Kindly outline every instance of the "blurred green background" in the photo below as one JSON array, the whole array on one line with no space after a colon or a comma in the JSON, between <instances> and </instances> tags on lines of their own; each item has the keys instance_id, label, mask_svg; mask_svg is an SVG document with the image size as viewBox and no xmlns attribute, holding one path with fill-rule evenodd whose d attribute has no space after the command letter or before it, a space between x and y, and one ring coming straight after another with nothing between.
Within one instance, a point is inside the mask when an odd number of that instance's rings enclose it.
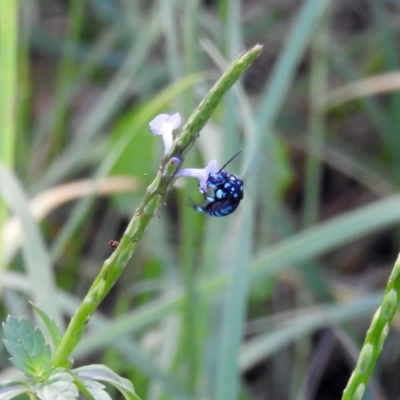
<instances>
[{"instance_id":1,"label":"blurred green background","mask_svg":"<svg viewBox=\"0 0 400 400\"><path fill-rule=\"evenodd\" d=\"M188 207L191 198L201 203L196 181L181 180L169 195L120 280L90 322L85 337L73 355L75 367L91 362L103 363L131 381L142 399L339 400L397 254L399 240L400 200L400 97L399 45L400 3L395 0L301 0L180 0L142 1L128 0L0 0L0 190L5 201L0 204L1 320L9 314L34 318L28 300L40 305L64 328L111 250L107 242L119 239L157 168L163 152L161 140L152 135L147 124L156 114L179 112L185 121L227 65L243 50L259 42L264 52L220 105L185 162L185 167L202 167L215 157L221 167L237 150L244 150L227 168L245 180L244 199L233 215L219 219L200 214ZM400 321L396 317L373 381L364 399L399 399ZM17 376L3 347L0 354L1 381Z\"/></svg>"}]
</instances>

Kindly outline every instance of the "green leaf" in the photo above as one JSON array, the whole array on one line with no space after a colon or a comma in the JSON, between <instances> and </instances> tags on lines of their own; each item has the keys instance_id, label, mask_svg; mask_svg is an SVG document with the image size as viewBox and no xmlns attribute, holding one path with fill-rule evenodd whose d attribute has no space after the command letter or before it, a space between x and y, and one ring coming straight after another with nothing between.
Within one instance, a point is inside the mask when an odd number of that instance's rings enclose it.
<instances>
[{"instance_id":1,"label":"green leaf","mask_svg":"<svg viewBox=\"0 0 400 400\"><path fill-rule=\"evenodd\" d=\"M106 366L102 365L93 364L88 366L81 367L74 370L73 369L73 373L77 375L77 377L83 380L95 380L107 382L115 387L123 394L126 399L131 400L141 400L135 393L132 383L128 380L121 377Z\"/></svg>"},{"instance_id":2,"label":"green leaf","mask_svg":"<svg viewBox=\"0 0 400 400\"><path fill-rule=\"evenodd\" d=\"M85 395L87 397L90 399L97 400L113 400L107 392L103 390L105 387L104 385L96 381L89 379L76 379L78 382L77 386L79 387L80 391L82 391Z\"/></svg>"},{"instance_id":3,"label":"green leaf","mask_svg":"<svg viewBox=\"0 0 400 400\"><path fill-rule=\"evenodd\" d=\"M4 344L11 356L10 360L13 364L27 375L34 377L42 377L50 365L51 357L50 347L46 344L43 336L39 329L34 327L30 321L23 317L17 318L10 315L3 324L4 336Z\"/></svg>"},{"instance_id":4,"label":"green leaf","mask_svg":"<svg viewBox=\"0 0 400 400\"><path fill-rule=\"evenodd\" d=\"M21 381L7 381L0 384L0 399L3 400L8 400L13 398L21 394L31 391L31 387L30 386L27 382Z\"/></svg>"},{"instance_id":5,"label":"green leaf","mask_svg":"<svg viewBox=\"0 0 400 400\"><path fill-rule=\"evenodd\" d=\"M50 376L50 378L45 382L38 383L34 387L36 395L42 400L72 400L76 399L80 395L77 388L73 381L73 377L68 373L64 372L64 369L59 368L56 373Z\"/></svg>"},{"instance_id":6,"label":"green leaf","mask_svg":"<svg viewBox=\"0 0 400 400\"><path fill-rule=\"evenodd\" d=\"M35 311L40 317L44 323L52 339L54 345L56 349L57 349L61 341L62 337L61 331L53 319L50 317L42 310L37 306L31 302L30 303Z\"/></svg>"}]
</instances>

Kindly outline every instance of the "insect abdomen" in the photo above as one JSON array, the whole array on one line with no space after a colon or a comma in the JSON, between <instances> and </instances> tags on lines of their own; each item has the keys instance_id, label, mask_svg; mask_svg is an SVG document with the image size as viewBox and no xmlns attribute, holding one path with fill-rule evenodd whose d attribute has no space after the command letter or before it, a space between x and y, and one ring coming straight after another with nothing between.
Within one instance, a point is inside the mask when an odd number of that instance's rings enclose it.
<instances>
[{"instance_id":1,"label":"insect abdomen","mask_svg":"<svg viewBox=\"0 0 400 400\"><path fill-rule=\"evenodd\" d=\"M206 213L212 216L219 217L227 216L228 215L235 211L239 204L239 201L235 202L234 202L229 199L217 202L208 203L204 206L197 206L196 208L199 212L199 208L201 208L201 211Z\"/></svg>"}]
</instances>

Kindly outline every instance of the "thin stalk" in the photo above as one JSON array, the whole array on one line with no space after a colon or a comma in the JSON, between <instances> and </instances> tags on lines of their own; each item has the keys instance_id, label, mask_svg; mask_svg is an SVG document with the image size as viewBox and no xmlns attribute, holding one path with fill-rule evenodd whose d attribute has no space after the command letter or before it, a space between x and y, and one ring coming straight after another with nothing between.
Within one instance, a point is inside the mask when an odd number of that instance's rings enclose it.
<instances>
[{"instance_id":1,"label":"thin stalk","mask_svg":"<svg viewBox=\"0 0 400 400\"><path fill-rule=\"evenodd\" d=\"M65 144L66 125L68 110L69 98L68 94L76 79L77 75L77 70L75 58L77 51L79 37L82 29L84 18L84 9L86 2L82 0L75 0L70 2L70 10L68 20L68 33L66 38L64 55L60 61L57 79L57 86L55 100L56 103L53 116L54 120L54 126L52 127L50 137L52 149L52 156L56 155Z\"/></svg>"},{"instance_id":2,"label":"thin stalk","mask_svg":"<svg viewBox=\"0 0 400 400\"><path fill-rule=\"evenodd\" d=\"M307 155L305 174L304 196L303 201L303 222L304 226L309 226L313 224L317 221L320 209L320 203L322 172L322 162L314 153L322 153L325 133L325 116L323 111L319 105L327 90L327 56L326 56L328 37L328 17L329 13L326 11L320 25L320 32L316 36L312 48L312 60L310 94L311 113L308 140L309 151Z\"/></svg>"},{"instance_id":3,"label":"thin stalk","mask_svg":"<svg viewBox=\"0 0 400 400\"><path fill-rule=\"evenodd\" d=\"M243 45L243 43L240 26L241 26L241 2L237 0L233 1L231 0L224 0L220 5L220 17L224 27L224 54L228 60L233 57ZM238 95L232 92L227 95L222 111L224 133L222 149L225 151L220 155L226 158L241 148L239 130L239 118L234 110L238 110Z\"/></svg>"},{"instance_id":4,"label":"thin stalk","mask_svg":"<svg viewBox=\"0 0 400 400\"><path fill-rule=\"evenodd\" d=\"M175 10L176 4L175 0L166 0L160 3L161 7L163 7L163 14L165 17L162 22L164 26L167 56L167 64L169 77L172 82L176 82L180 80L183 74L182 71L183 69L181 57L179 49L179 26L176 21L177 17Z\"/></svg>"},{"instance_id":5,"label":"thin stalk","mask_svg":"<svg viewBox=\"0 0 400 400\"><path fill-rule=\"evenodd\" d=\"M17 88L17 49L18 27L18 2L14 0L3 0L0 4L0 63L1 67L0 86L0 116L1 126L0 124L1 140L0 152L2 162L11 167L14 163L15 151L15 130L16 123L15 119Z\"/></svg>"},{"instance_id":6,"label":"thin stalk","mask_svg":"<svg viewBox=\"0 0 400 400\"><path fill-rule=\"evenodd\" d=\"M1 0L0 5L0 93L0 161L10 168L14 165L16 137L16 110L17 88L17 74L18 68L17 63L18 41L18 12L19 2L16 0ZM8 214L7 208L3 200L0 200L0 235L2 235L4 224ZM2 263L3 258L3 251L1 243L0 246L0 274L6 265Z\"/></svg>"},{"instance_id":7,"label":"thin stalk","mask_svg":"<svg viewBox=\"0 0 400 400\"><path fill-rule=\"evenodd\" d=\"M195 260L198 249L197 244L199 240L200 230L194 229L196 216L189 214L191 210L185 205L181 207L180 218L180 230L181 234L180 255L180 259L183 270L183 276L185 288L188 295L183 311L183 328L182 333L183 339L179 348L177 360L179 363L182 354L188 366L185 378L187 388L191 393L195 393L195 388L198 381L199 369L201 353L201 343L199 335L200 326L198 313L199 305L199 299L195 284L196 279ZM201 67L201 55L198 50L199 25L200 17L200 0L193 0L188 2L184 12L185 16L182 26L184 51L184 69L186 74L197 72ZM184 102L183 106L186 113L189 113L195 103L195 92L193 89L184 93L180 100ZM189 218L194 222L187 223ZM181 205L185 202L181 201Z\"/></svg>"},{"instance_id":8,"label":"thin stalk","mask_svg":"<svg viewBox=\"0 0 400 400\"><path fill-rule=\"evenodd\" d=\"M260 54L263 46L257 45L238 57L216 83L197 108L192 114L180 133L175 140L170 151L163 159L156 177L147 189L143 199L134 214L117 248L109 259L105 261L100 272L94 281L83 301L72 318L53 359L53 365L57 367L69 367L68 359L80 340L91 317L101 302L113 286L129 261L145 233L148 226L172 185L176 173L184 160L185 156L196 140L200 131L204 126L225 94Z\"/></svg>"},{"instance_id":9,"label":"thin stalk","mask_svg":"<svg viewBox=\"0 0 400 400\"><path fill-rule=\"evenodd\" d=\"M187 3L187 7L184 8L185 18L183 18L184 23L183 24L184 42L185 54L184 61L186 74L196 72L200 66L201 54L198 50L199 27L200 13L200 0L193 0ZM189 105L194 104L194 91L189 91L186 96L185 100L185 104Z\"/></svg>"},{"instance_id":10,"label":"thin stalk","mask_svg":"<svg viewBox=\"0 0 400 400\"><path fill-rule=\"evenodd\" d=\"M400 300L400 254L399 254L391 274L380 306L373 317L370 327L367 332L357 363L353 372L343 393L342 400L361 400L371 377L389 331L389 326L398 308Z\"/></svg>"}]
</instances>

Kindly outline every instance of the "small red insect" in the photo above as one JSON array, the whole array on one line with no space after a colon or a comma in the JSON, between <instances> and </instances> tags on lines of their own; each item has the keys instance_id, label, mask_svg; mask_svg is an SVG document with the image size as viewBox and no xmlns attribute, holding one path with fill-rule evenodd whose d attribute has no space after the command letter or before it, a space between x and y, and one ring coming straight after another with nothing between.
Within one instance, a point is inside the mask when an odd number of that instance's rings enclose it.
<instances>
[{"instance_id":1,"label":"small red insect","mask_svg":"<svg viewBox=\"0 0 400 400\"><path fill-rule=\"evenodd\" d=\"M118 247L119 243L119 241L114 240L110 240L108 243L109 247L114 250Z\"/></svg>"}]
</instances>

